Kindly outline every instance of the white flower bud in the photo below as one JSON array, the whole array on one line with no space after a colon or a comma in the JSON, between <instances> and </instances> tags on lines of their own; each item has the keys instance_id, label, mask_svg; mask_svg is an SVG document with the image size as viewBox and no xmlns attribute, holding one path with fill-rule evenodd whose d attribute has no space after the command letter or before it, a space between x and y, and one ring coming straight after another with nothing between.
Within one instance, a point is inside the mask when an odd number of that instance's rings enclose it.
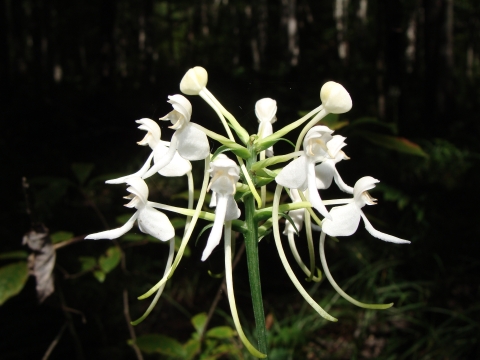
<instances>
[{"instance_id":1,"label":"white flower bud","mask_svg":"<svg viewBox=\"0 0 480 360\"><path fill-rule=\"evenodd\" d=\"M335 114L339 114L347 112L352 108L352 101L350 95L342 85L333 81L329 81L322 86L320 93L320 97L324 108L327 112Z\"/></svg>"},{"instance_id":2,"label":"white flower bud","mask_svg":"<svg viewBox=\"0 0 480 360\"><path fill-rule=\"evenodd\" d=\"M208 74L206 70L202 67L197 66L193 68L189 69L182 79L180 83L180 88L181 92L187 95L198 95L201 90L205 87L208 81Z\"/></svg>"}]
</instances>

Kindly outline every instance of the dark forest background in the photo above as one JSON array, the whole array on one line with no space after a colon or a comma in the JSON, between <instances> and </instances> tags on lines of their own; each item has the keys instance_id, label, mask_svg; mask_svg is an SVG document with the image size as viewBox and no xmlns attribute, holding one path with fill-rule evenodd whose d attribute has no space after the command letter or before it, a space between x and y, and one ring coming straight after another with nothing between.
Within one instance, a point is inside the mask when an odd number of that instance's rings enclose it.
<instances>
[{"instance_id":1,"label":"dark forest background","mask_svg":"<svg viewBox=\"0 0 480 360\"><path fill-rule=\"evenodd\" d=\"M356 235L327 247L329 263L336 279L354 297L372 302L393 301L397 306L387 311L365 311L339 299L327 283L304 286L341 321L329 325L306 307L282 268L273 241L266 239L260 243L261 269L272 359L329 359L380 358L463 359L480 357L480 274L478 214L480 173L476 169L479 160L480 38L480 2L473 0L201 0L197 1L123 0L0 0L0 146L2 198L0 236L0 267L24 263L29 249L21 244L23 235L41 222L48 228L56 244L119 225L130 211L123 208L124 187L103 184L105 179L134 172L149 153L135 144L143 136L134 120L146 117L157 119L170 111L166 96L179 92L178 83L188 68L199 65L209 70L208 88L251 133L256 132L255 101L266 96L278 102L278 128L298 118L298 113L318 107L320 86L328 79L342 83L352 96L353 110L339 118L349 124L337 132L347 137L345 152L353 159L338 166L348 185L367 174L382 180L374 194L380 205L367 208L376 228L413 241L410 246L396 246L375 240L360 227ZM56 252L55 292L39 305L32 276L20 292L0 305L0 358L5 359L133 359L141 357L127 341L134 337L123 315L126 303L133 319L141 315L148 305L136 299L162 275L167 249L138 234L118 243L124 258L111 269L102 268L101 257L112 258L111 242L73 241ZM148 334L163 334L156 339L184 344L195 330L190 318L209 309L223 279L209 276L223 272L221 251L205 264L199 261L205 238L200 238L169 283L161 301L149 318L135 329L145 359L175 358L163 349L148 348ZM205 341L198 358L248 358L234 338L211 337ZM247 333L253 339L253 324L245 262L241 258L234 275L238 303ZM183 181L157 180L151 197L182 203ZM191 97L194 122L221 132L214 113L199 98ZM398 146L365 135L372 133L410 140L422 148L422 156L399 151ZM232 326L227 301L221 297L209 326ZM164 141L172 134L162 126ZM22 187L22 176L30 186Z\"/></svg>"}]
</instances>

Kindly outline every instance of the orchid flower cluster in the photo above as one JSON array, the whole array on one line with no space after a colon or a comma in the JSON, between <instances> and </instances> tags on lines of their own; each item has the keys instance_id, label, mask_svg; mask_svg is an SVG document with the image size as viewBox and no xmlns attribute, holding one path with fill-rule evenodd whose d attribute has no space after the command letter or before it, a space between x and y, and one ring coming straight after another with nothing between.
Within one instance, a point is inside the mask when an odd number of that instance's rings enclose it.
<instances>
[{"instance_id":1,"label":"orchid flower cluster","mask_svg":"<svg viewBox=\"0 0 480 360\"><path fill-rule=\"evenodd\" d=\"M315 266L313 230L319 231L319 252L324 274L339 294L357 306L376 309L386 309L394 304L365 304L354 299L344 292L334 280L328 268L324 248L326 234L332 237L353 235L362 219L366 230L373 236L384 241L401 244L410 242L376 230L363 212L364 205L374 205L377 201L368 193L379 181L369 176L360 178L353 187L344 183L336 167L337 162L349 159L343 150L346 145L345 137L333 134L333 130L319 123L328 113L341 114L351 110L352 102L349 94L341 84L330 81L322 86L320 93L321 104L301 118L274 132L273 125L276 120L277 102L267 97L256 102L255 112L259 125L257 134L249 135L232 114L228 112L207 88L208 74L203 67L195 67L187 71L180 84L180 91L186 95L198 95L210 105L223 125L226 136L215 133L192 121L192 106L187 98L179 93L168 97L173 110L159 120L171 122L174 133L169 141L162 140L160 126L156 121L144 118L137 121L140 130L146 131L146 136L137 144L150 147L152 151L142 168L134 174L106 181L110 184L126 183L129 202L126 206L137 210L122 227L89 235L85 239L115 239L129 231L136 221L141 231L171 245L165 271L161 280L139 299L144 299L156 293L154 299L144 315L131 324L138 324L149 314L157 302L167 282L172 276L182 257L198 220L202 219L213 223L201 259L205 261L223 240L224 246L227 293L233 319L238 335L249 351L258 358L266 357L265 330L258 265L257 243L272 232L280 258L291 280L308 303L324 318L331 321L338 321L329 314L309 295L295 275L285 255L280 232L280 217L285 218L283 234L288 240L289 247L297 264L310 280L319 281L322 273ZM232 235L234 231L244 236L255 317L257 325L258 349L252 345L243 332L237 312L234 295L232 275ZM147 178L158 175L169 177L187 176L189 191L188 205L182 208L150 201ZM286 135L303 125L294 150L288 154L274 156L273 146ZM175 229L163 211L173 212L186 216L186 224L181 243L176 253L174 243ZM195 207L194 186L191 161L204 161L202 186ZM334 183L349 197L333 200L322 200L321 194ZM298 241L307 241L309 250L309 266L301 259L296 245ZM266 186L270 183L277 183L272 204L266 204ZM206 192L211 192L210 208L215 208L214 212L204 210ZM212 155L208 138L221 144ZM298 235L305 228L305 239ZM288 196L282 195L285 188ZM282 168L277 165L288 163Z\"/></svg>"}]
</instances>

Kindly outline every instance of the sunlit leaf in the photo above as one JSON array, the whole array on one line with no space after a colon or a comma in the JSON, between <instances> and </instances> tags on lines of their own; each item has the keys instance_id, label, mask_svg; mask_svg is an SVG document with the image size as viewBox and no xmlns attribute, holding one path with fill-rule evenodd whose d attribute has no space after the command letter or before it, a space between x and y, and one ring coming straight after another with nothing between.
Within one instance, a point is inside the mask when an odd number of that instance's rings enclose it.
<instances>
[{"instance_id":1,"label":"sunlit leaf","mask_svg":"<svg viewBox=\"0 0 480 360\"><path fill-rule=\"evenodd\" d=\"M197 339L190 339L190 340L186 342L183 346L185 354L185 360L189 360L194 358L196 354L200 352L200 341Z\"/></svg>"},{"instance_id":2,"label":"sunlit leaf","mask_svg":"<svg viewBox=\"0 0 480 360\"><path fill-rule=\"evenodd\" d=\"M22 261L4 266L5 267L0 268L0 305L10 298L18 294L23 288L27 280L28 276L28 267L26 262Z\"/></svg>"},{"instance_id":3,"label":"sunlit leaf","mask_svg":"<svg viewBox=\"0 0 480 360\"><path fill-rule=\"evenodd\" d=\"M229 339L233 337L237 334L235 330L228 326L219 326L211 329L207 331L206 336L207 337L211 338L224 339Z\"/></svg>"},{"instance_id":4,"label":"sunlit leaf","mask_svg":"<svg viewBox=\"0 0 480 360\"><path fill-rule=\"evenodd\" d=\"M106 273L110 272L112 270L120 263L121 257L121 250L116 246L112 246L107 250L105 255L102 255L99 259L99 264L101 269Z\"/></svg>"},{"instance_id":5,"label":"sunlit leaf","mask_svg":"<svg viewBox=\"0 0 480 360\"><path fill-rule=\"evenodd\" d=\"M97 270L93 272L93 274L97 280L101 283L103 283L104 282L106 277L106 273L100 270Z\"/></svg>"},{"instance_id":6,"label":"sunlit leaf","mask_svg":"<svg viewBox=\"0 0 480 360\"><path fill-rule=\"evenodd\" d=\"M193 325L198 334L201 334L207 320L207 314L205 313L200 313L191 318L191 322Z\"/></svg>"},{"instance_id":7,"label":"sunlit leaf","mask_svg":"<svg viewBox=\"0 0 480 360\"><path fill-rule=\"evenodd\" d=\"M92 269L96 267L97 265L97 259L93 257L80 257L78 258L81 264L81 271L87 271Z\"/></svg>"},{"instance_id":8,"label":"sunlit leaf","mask_svg":"<svg viewBox=\"0 0 480 360\"><path fill-rule=\"evenodd\" d=\"M163 335L157 334L147 334L137 337L136 342L135 342L139 349L147 354L156 353L162 354L171 357L184 359L186 354L184 349L181 343L174 339ZM128 342L131 344L131 340Z\"/></svg>"}]
</instances>

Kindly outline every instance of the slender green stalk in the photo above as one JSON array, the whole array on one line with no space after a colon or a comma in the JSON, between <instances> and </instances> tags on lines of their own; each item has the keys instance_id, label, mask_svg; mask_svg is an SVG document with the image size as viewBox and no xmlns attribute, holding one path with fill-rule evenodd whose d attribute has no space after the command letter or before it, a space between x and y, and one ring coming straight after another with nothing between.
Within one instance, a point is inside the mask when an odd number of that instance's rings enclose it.
<instances>
[{"instance_id":1,"label":"slender green stalk","mask_svg":"<svg viewBox=\"0 0 480 360\"><path fill-rule=\"evenodd\" d=\"M235 301L233 285L232 272L232 250L231 221L227 221L225 224L224 234L225 252L225 275L227 290L227 294L232 316L237 332L243 343L251 354L258 358L266 358L266 354L260 352L251 344L247 338L244 333L239 319Z\"/></svg>"},{"instance_id":2,"label":"slender green stalk","mask_svg":"<svg viewBox=\"0 0 480 360\"><path fill-rule=\"evenodd\" d=\"M267 350L266 329L262 295L260 277L258 251L258 236L257 227L258 225L254 218L255 210L255 202L252 194L250 194L244 197L246 224L248 231L244 234L246 250L250 286L255 320L258 345L258 350L264 354L268 354Z\"/></svg>"}]
</instances>

